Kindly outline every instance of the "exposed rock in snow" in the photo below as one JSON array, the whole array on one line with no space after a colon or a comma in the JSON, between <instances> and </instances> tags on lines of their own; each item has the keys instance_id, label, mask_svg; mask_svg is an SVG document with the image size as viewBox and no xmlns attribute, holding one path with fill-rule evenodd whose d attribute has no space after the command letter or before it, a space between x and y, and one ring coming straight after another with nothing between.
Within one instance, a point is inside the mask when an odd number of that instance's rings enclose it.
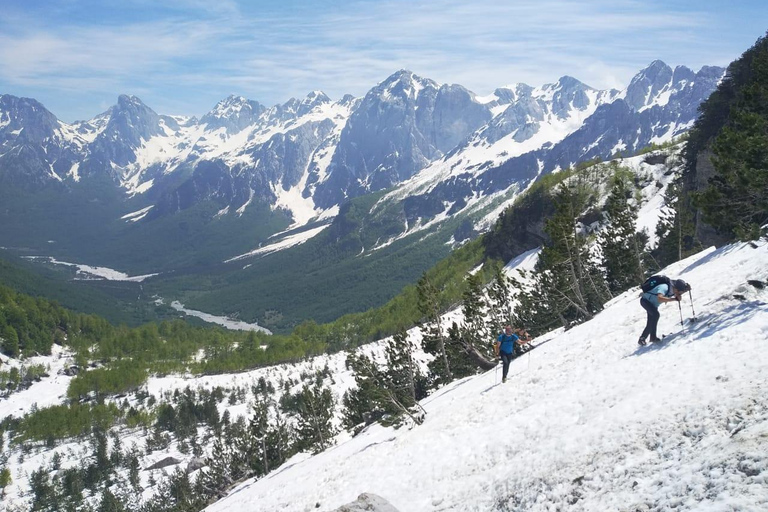
<instances>
[{"instance_id":1,"label":"exposed rock in snow","mask_svg":"<svg viewBox=\"0 0 768 512\"><path fill-rule=\"evenodd\" d=\"M179 464L181 461L173 457L166 457L146 468L148 470L162 469L171 466Z\"/></svg>"},{"instance_id":2,"label":"exposed rock in snow","mask_svg":"<svg viewBox=\"0 0 768 512\"><path fill-rule=\"evenodd\" d=\"M353 502L335 509L333 512L400 512L386 500L378 495L367 493L363 493Z\"/></svg>"}]
</instances>

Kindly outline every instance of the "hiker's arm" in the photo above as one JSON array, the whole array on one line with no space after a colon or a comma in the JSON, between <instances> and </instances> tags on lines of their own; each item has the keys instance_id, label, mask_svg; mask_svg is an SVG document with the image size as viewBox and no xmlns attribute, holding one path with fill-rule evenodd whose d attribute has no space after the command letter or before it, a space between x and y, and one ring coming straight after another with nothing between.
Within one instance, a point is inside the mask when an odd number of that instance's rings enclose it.
<instances>
[{"instance_id":1,"label":"hiker's arm","mask_svg":"<svg viewBox=\"0 0 768 512\"><path fill-rule=\"evenodd\" d=\"M671 302L675 302L679 300L677 297L667 297L661 293L657 295L660 303Z\"/></svg>"}]
</instances>

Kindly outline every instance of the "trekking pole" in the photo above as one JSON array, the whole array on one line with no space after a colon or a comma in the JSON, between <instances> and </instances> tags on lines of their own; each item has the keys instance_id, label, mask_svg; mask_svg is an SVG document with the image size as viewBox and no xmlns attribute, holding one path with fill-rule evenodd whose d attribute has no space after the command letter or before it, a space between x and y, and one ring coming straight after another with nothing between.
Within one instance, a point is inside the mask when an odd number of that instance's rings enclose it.
<instances>
[{"instance_id":1,"label":"trekking pole","mask_svg":"<svg viewBox=\"0 0 768 512\"><path fill-rule=\"evenodd\" d=\"M697 320L694 308L691 290L690 289L688 290L689 294L689 298L691 302L692 313L693 317L691 321L694 322Z\"/></svg>"},{"instance_id":2,"label":"trekking pole","mask_svg":"<svg viewBox=\"0 0 768 512\"><path fill-rule=\"evenodd\" d=\"M498 384L498 369L499 363L498 365L498 360L496 360L495 375L495 385Z\"/></svg>"},{"instance_id":3,"label":"trekking pole","mask_svg":"<svg viewBox=\"0 0 768 512\"><path fill-rule=\"evenodd\" d=\"M681 323L681 327L682 329L684 324L683 320L682 311L680 301L678 301L679 310L680 314Z\"/></svg>"}]
</instances>

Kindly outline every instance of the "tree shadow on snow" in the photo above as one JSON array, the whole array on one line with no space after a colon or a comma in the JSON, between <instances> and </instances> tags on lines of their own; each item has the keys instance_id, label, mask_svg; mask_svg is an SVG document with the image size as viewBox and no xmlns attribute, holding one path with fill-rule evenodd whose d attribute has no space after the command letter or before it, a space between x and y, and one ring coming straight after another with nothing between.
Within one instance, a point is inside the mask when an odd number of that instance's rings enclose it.
<instances>
[{"instance_id":1,"label":"tree shadow on snow","mask_svg":"<svg viewBox=\"0 0 768 512\"><path fill-rule=\"evenodd\" d=\"M660 342L638 347L635 352L624 357L638 356L655 351L663 350L672 345L683 343L688 344L700 340L718 335L722 332L748 321L765 308L765 303L758 301L749 301L731 305L718 312L699 316L695 322L686 324L683 328L664 337Z\"/></svg>"},{"instance_id":2,"label":"tree shadow on snow","mask_svg":"<svg viewBox=\"0 0 768 512\"><path fill-rule=\"evenodd\" d=\"M704 264L721 257L731 252L750 248L746 245L735 244L719 248L713 251L692 263L680 272L680 274L685 274Z\"/></svg>"}]
</instances>

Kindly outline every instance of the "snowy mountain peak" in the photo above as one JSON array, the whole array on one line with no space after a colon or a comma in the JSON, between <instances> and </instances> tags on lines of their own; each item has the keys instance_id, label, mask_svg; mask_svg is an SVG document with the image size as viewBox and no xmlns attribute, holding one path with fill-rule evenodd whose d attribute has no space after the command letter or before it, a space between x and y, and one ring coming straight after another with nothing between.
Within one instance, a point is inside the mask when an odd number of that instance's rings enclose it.
<instances>
[{"instance_id":1,"label":"snowy mountain peak","mask_svg":"<svg viewBox=\"0 0 768 512\"><path fill-rule=\"evenodd\" d=\"M431 79L423 78L408 70L402 69L391 75L368 93L380 96L383 100L392 97L417 99L420 91L426 88L438 90L439 85Z\"/></svg>"},{"instance_id":2,"label":"snowy mountain peak","mask_svg":"<svg viewBox=\"0 0 768 512\"><path fill-rule=\"evenodd\" d=\"M356 98L354 95L350 94L345 94L338 102L338 104L343 105L350 105L355 102Z\"/></svg>"},{"instance_id":3,"label":"snowy mountain peak","mask_svg":"<svg viewBox=\"0 0 768 512\"><path fill-rule=\"evenodd\" d=\"M593 88L585 84L577 79L569 75L565 75L560 77L556 83L555 86L561 89L574 89L589 90L593 90Z\"/></svg>"},{"instance_id":4,"label":"snowy mountain peak","mask_svg":"<svg viewBox=\"0 0 768 512\"><path fill-rule=\"evenodd\" d=\"M299 104L296 112L299 117L305 115L313 110L320 105L331 103L331 100L324 92L317 90L309 93Z\"/></svg>"},{"instance_id":5,"label":"snowy mountain peak","mask_svg":"<svg viewBox=\"0 0 768 512\"><path fill-rule=\"evenodd\" d=\"M626 90L626 94L625 99L631 108L638 111L657 102L657 98L661 93L668 92L673 83L673 70L663 62L659 60L655 60L646 68L635 75Z\"/></svg>"},{"instance_id":6,"label":"snowy mountain peak","mask_svg":"<svg viewBox=\"0 0 768 512\"><path fill-rule=\"evenodd\" d=\"M117 105L118 109L122 110L148 108L142 101L141 99L134 95L121 94L118 97Z\"/></svg>"},{"instance_id":7,"label":"snowy mountain peak","mask_svg":"<svg viewBox=\"0 0 768 512\"><path fill-rule=\"evenodd\" d=\"M218 102L215 107L201 118L200 123L206 125L207 130L215 130L221 128L225 128L228 134L238 133L246 127L256 122L259 117L265 112L266 108L259 103L238 95L231 95L226 98Z\"/></svg>"},{"instance_id":8,"label":"snowy mountain peak","mask_svg":"<svg viewBox=\"0 0 768 512\"><path fill-rule=\"evenodd\" d=\"M643 77L647 78L652 81L654 81L660 76L665 76L671 73L671 68L666 63L658 59L653 61L644 69L640 71L637 75L637 77Z\"/></svg>"},{"instance_id":9,"label":"snowy mountain peak","mask_svg":"<svg viewBox=\"0 0 768 512\"><path fill-rule=\"evenodd\" d=\"M316 103L318 102L323 103L331 101L329 97L322 91L318 90L314 90L307 95L304 101L311 103Z\"/></svg>"},{"instance_id":10,"label":"snowy mountain peak","mask_svg":"<svg viewBox=\"0 0 768 512\"><path fill-rule=\"evenodd\" d=\"M52 136L59 123L56 117L35 99L21 97L5 94L0 96L0 145L4 138L11 139L19 139L26 142L39 143L45 139Z\"/></svg>"},{"instance_id":11,"label":"snowy mountain peak","mask_svg":"<svg viewBox=\"0 0 768 512\"><path fill-rule=\"evenodd\" d=\"M676 66L673 72L673 83L678 84L684 81L693 82L691 81L695 80L696 75L691 69L685 66L680 65Z\"/></svg>"}]
</instances>

